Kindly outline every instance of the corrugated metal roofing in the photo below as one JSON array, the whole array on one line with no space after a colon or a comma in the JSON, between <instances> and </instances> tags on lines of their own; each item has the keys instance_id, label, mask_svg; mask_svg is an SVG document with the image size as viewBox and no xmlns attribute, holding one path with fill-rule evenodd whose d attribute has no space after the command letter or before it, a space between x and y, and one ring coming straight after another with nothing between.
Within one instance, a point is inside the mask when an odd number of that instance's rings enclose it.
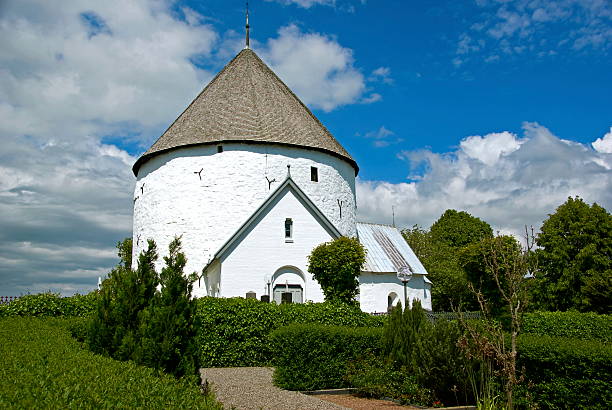
<instances>
[{"instance_id":1,"label":"corrugated metal roofing","mask_svg":"<svg viewBox=\"0 0 612 410\"><path fill-rule=\"evenodd\" d=\"M186 146L227 142L272 143L303 147L323 151L339 157L349 162L358 171L357 164L343 147L298 98L251 49L244 49L218 74L153 145L134 164L133 170L136 175L139 167L150 158L160 153Z\"/></svg>"},{"instance_id":2,"label":"corrugated metal roofing","mask_svg":"<svg viewBox=\"0 0 612 410\"><path fill-rule=\"evenodd\" d=\"M396 227L388 225L374 224L358 222L357 225L358 236L360 241L367 251L366 262L362 270L368 272L381 273L398 272L401 267L408 267L412 273L417 274L427 275L427 272L417 257Z\"/></svg>"}]
</instances>

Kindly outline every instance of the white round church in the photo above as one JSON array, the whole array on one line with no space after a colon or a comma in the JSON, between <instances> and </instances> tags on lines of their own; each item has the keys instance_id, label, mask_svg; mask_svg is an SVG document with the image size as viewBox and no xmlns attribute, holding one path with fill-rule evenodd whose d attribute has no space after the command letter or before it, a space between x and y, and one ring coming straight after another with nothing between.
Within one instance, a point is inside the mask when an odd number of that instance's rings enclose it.
<instances>
[{"instance_id":1,"label":"white round church","mask_svg":"<svg viewBox=\"0 0 612 410\"><path fill-rule=\"evenodd\" d=\"M251 49L245 48L214 78L156 142L134 163L133 170L137 178L134 195L133 256L145 249L148 239L154 239L162 256L175 236L180 236L188 262L185 271L202 273L200 281L194 284L194 296L237 297L269 295L270 299L280 303L282 297L297 303L323 301L324 297L320 287L307 271L307 257L315 246L341 236L358 237L366 249L367 260L360 278L360 303L363 311L382 312L403 300L403 285L396 276L396 272L408 269L413 275L407 284L410 300L419 299L425 308L431 309L430 286L425 270L396 228L385 225L357 223L355 185L358 166L348 153L310 111ZM158 269L164 264L160 257Z\"/></svg>"}]
</instances>

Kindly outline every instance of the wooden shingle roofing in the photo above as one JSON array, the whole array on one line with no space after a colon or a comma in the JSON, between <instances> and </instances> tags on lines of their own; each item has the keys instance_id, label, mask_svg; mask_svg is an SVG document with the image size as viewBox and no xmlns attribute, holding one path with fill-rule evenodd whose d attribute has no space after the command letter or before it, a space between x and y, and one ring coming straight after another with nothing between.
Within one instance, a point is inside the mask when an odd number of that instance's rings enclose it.
<instances>
[{"instance_id":1,"label":"wooden shingle roofing","mask_svg":"<svg viewBox=\"0 0 612 410\"><path fill-rule=\"evenodd\" d=\"M358 167L355 161L326 128L284 83L251 49L244 49L213 79L164 133L134 164L133 169L136 176L141 165L155 155L178 148L197 145L230 142L259 143L270 143L307 148L322 151L341 158L351 163L357 175Z\"/></svg>"}]
</instances>

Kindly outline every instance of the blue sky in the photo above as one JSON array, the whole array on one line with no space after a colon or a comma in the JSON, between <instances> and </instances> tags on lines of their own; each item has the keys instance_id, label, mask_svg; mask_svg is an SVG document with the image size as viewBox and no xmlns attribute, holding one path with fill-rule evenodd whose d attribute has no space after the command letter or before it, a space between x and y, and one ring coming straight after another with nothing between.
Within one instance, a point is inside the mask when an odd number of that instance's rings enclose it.
<instances>
[{"instance_id":1,"label":"blue sky","mask_svg":"<svg viewBox=\"0 0 612 410\"><path fill-rule=\"evenodd\" d=\"M537 226L569 196L577 195L612 210L612 7L605 0L447 0L415 2L387 0L251 0L250 5L252 47L299 96L355 158L360 167L357 189L359 218L388 224L393 206L399 226L429 226L447 208L463 209L485 220L502 232L518 233L524 224ZM47 2L40 0L0 2L0 214L0 293L10 295L48 290L70 293L91 289L116 261L114 244L131 233L133 177L130 168L137 157L155 140L218 71L244 46L244 2L231 0L187 1L156 0Z\"/></svg>"}]
</instances>

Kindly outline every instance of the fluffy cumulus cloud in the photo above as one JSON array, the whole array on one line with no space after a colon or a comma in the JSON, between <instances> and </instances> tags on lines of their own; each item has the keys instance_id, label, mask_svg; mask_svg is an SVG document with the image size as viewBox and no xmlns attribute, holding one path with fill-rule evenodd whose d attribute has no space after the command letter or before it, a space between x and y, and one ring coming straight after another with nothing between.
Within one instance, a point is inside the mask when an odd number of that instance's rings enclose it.
<instances>
[{"instance_id":1,"label":"fluffy cumulus cloud","mask_svg":"<svg viewBox=\"0 0 612 410\"><path fill-rule=\"evenodd\" d=\"M607 0L560 0L556 1L542 0L475 0L480 12L475 14L476 18L467 31L461 34L457 43L457 55L453 61L456 66L464 63L477 53L483 53L484 62L500 61L504 56L517 55L528 53L539 56L554 55L561 51L609 50L612 43L612 7Z\"/></svg>"},{"instance_id":2,"label":"fluffy cumulus cloud","mask_svg":"<svg viewBox=\"0 0 612 410\"><path fill-rule=\"evenodd\" d=\"M209 55L216 40L214 29L200 23L200 15L184 9L180 18L167 2L138 0L132 1L70 1L58 6L52 2L23 0L2 3L0 17L0 140L0 294L14 294L49 290L69 293L94 289L98 279L116 262L115 242L130 235L133 179L130 168L135 158L109 141L122 139L123 143L137 147L145 144L185 106L187 99L195 94L211 74L192 65L190 58Z\"/></svg>"},{"instance_id":3,"label":"fluffy cumulus cloud","mask_svg":"<svg viewBox=\"0 0 612 410\"><path fill-rule=\"evenodd\" d=\"M279 29L278 37L270 39L267 43L257 50L284 82L309 106L329 111L343 105L360 102L368 103L380 100L380 95L371 94L365 97L366 88L364 76L355 66L352 50L341 46L334 38L320 33L304 33L295 25L290 25Z\"/></svg>"},{"instance_id":4,"label":"fluffy cumulus cloud","mask_svg":"<svg viewBox=\"0 0 612 410\"><path fill-rule=\"evenodd\" d=\"M357 191L359 215L362 220L385 222L391 221L391 206L395 205L396 220L403 226L418 224L427 228L448 208L464 210L485 220L503 232L519 234L525 224L538 228L549 213L571 196L577 195L589 202L597 202L608 209L612 209L612 155L603 149L594 150L584 145L559 139L543 126L535 123L525 123L523 137L506 132L464 138L454 152L442 154L426 150L402 152L400 156L406 160L412 170L425 169L420 175L411 177L411 181L397 184L358 180ZM607 134L602 141L611 138Z\"/></svg>"},{"instance_id":5,"label":"fluffy cumulus cloud","mask_svg":"<svg viewBox=\"0 0 612 410\"><path fill-rule=\"evenodd\" d=\"M599 138L592 143L593 148L597 151L601 153L603 153L612 154L612 126L609 133L605 134L603 138Z\"/></svg>"}]
</instances>

